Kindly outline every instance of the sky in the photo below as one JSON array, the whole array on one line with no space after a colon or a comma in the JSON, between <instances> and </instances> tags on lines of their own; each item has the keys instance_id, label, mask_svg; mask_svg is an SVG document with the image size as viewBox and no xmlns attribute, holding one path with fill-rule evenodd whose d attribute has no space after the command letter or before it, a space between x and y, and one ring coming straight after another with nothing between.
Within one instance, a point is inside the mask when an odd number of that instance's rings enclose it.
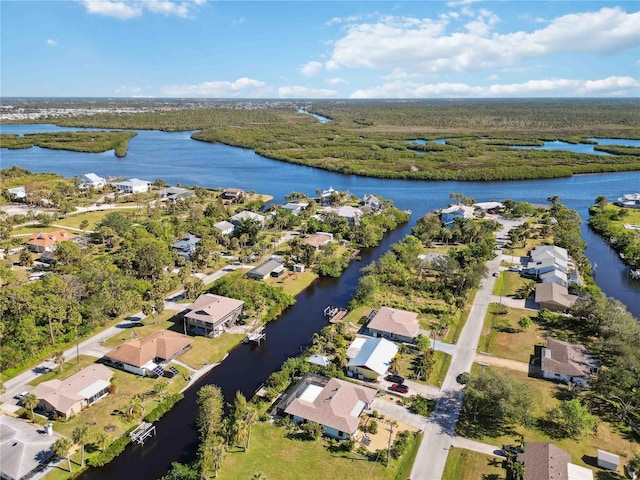
<instances>
[{"instance_id":1,"label":"sky","mask_svg":"<svg viewBox=\"0 0 640 480\"><path fill-rule=\"evenodd\" d=\"M592 1L395 1L326 1L98 0L0 0L0 93L1 97L90 97L336 99L401 98L640 97L640 2Z\"/></svg>"}]
</instances>

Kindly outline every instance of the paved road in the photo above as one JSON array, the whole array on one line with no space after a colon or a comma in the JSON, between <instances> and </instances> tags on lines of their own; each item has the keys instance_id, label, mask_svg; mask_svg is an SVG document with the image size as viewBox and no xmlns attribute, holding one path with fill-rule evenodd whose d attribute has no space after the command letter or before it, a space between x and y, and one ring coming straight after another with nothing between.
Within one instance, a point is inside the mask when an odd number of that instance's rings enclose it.
<instances>
[{"instance_id":1,"label":"paved road","mask_svg":"<svg viewBox=\"0 0 640 480\"><path fill-rule=\"evenodd\" d=\"M436 407L426 426L421 444L410 475L411 480L441 480L450 447L454 437L454 433L463 399L463 386L457 383L456 378L458 374L469 371L476 356L476 350L481 333L485 316L490 303L495 282L494 273L500 270L501 255L487 262L488 276L483 280L474 300L466 323L461 332L457 345L457 349L453 353L450 367L443 383L441 397L437 400ZM497 234L499 238L507 235L507 231L522 222L495 218L502 223L503 227Z\"/></svg>"}]
</instances>

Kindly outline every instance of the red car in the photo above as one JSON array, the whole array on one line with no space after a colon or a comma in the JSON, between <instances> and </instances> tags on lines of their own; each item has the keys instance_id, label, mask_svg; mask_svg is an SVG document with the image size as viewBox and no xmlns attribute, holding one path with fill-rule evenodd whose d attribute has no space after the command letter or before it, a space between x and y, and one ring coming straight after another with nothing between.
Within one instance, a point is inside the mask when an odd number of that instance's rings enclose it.
<instances>
[{"instance_id":1,"label":"red car","mask_svg":"<svg viewBox=\"0 0 640 480\"><path fill-rule=\"evenodd\" d=\"M406 385L402 384L393 384L388 388L393 391L404 394L408 393L409 389L410 388Z\"/></svg>"}]
</instances>

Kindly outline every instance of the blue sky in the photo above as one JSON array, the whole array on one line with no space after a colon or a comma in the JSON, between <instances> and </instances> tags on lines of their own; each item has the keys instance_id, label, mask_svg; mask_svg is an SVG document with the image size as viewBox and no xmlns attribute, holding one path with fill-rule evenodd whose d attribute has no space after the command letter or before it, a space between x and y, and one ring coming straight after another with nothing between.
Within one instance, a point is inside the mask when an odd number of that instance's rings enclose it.
<instances>
[{"instance_id":1,"label":"blue sky","mask_svg":"<svg viewBox=\"0 0 640 480\"><path fill-rule=\"evenodd\" d=\"M223 98L396 98L617 97L640 96L640 2L589 1L410 1L394 2L372 1L282 1L140 0L98 0L40 1L0 0L1 96L192 97Z\"/></svg>"}]
</instances>

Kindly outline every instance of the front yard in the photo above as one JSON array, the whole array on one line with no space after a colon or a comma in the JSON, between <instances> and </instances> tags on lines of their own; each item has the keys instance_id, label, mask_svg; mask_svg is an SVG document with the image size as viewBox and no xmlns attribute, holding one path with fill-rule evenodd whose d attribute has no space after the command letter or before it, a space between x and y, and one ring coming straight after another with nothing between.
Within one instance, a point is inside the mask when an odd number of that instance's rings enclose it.
<instances>
[{"instance_id":1,"label":"front yard","mask_svg":"<svg viewBox=\"0 0 640 480\"><path fill-rule=\"evenodd\" d=\"M472 451L453 447L449 452L442 480L506 480L506 470L502 468L502 461L494 457Z\"/></svg>"},{"instance_id":2,"label":"front yard","mask_svg":"<svg viewBox=\"0 0 640 480\"><path fill-rule=\"evenodd\" d=\"M527 310L505 307L498 304L491 304L488 309L477 351L489 353L498 357L529 363L530 357L534 352L534 345L544 343L543 330L533 322L526 330L517 323L523 317L528 317L536 313ZM506 310L505 314L500 313Z\"/></svg>"}]
</instances>

